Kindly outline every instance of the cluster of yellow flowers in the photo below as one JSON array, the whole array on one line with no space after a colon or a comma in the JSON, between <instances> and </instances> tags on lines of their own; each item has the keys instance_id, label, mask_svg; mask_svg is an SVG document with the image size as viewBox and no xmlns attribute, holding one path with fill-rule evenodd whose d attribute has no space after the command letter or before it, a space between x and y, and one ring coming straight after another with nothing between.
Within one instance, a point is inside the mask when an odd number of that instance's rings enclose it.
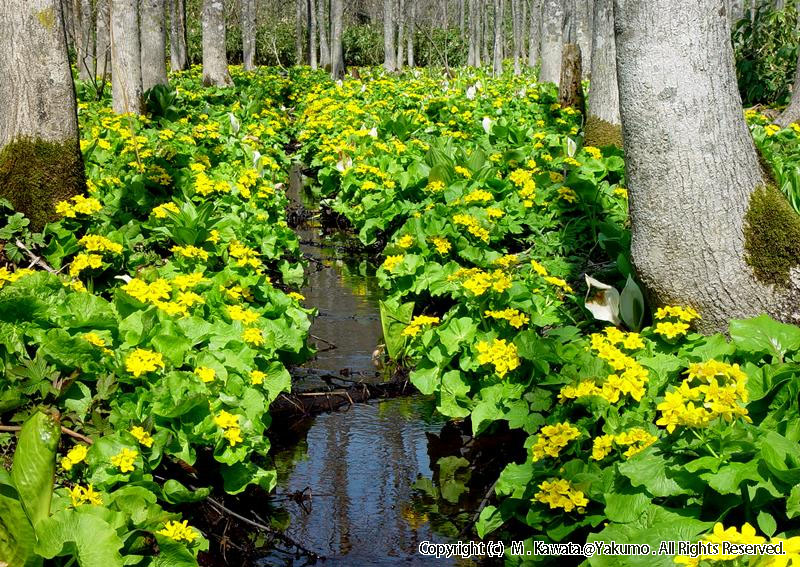
<instances>
[{"instance_id":1,"label":"cluster of yellow flowers","mask_svg":"<svg viewBox=\"0 0 800 567\"><path fill-rule=\"evenodd\" d=\"M451 276L452 278L467 277L461 285L476 296L481 295L491 288L498 293L502 293L511 287L511 279L506 273L499 269L489 272L485 272L477 268L469 269L463 269L458 271Z\"/></svg>"},{"instance_id":2,"label":"cluster of yellow flowers","mask_svg":"<svg viewBox=\"0 0 800 567\"><path fill-rule=\"evenodd\" d=\"M106 341L95 332L88 332L83 335L83 339L95 346L99 348L106 354L111 354L112 352L107 346Z\"/></svg>"},{"instance_id":3,"label":"cluster of yellow flowers","mask_svg":"<svg viewBox=\"0 0 800 567\"><path fill-rule=\"evenodd\" d=\"M147 432L140 426L135 426L130 429L131 435L142 445L148 448L152 447L154 440L151 435Z\"/></svg>"},{"instance_id":4,"label":"cluster of yellow flowers","mask_svg":"<svg viewBox=\"0 0 800 567\"><path fill-rule=\"evenodd\" d=\"M405 255L390 255L386 257L386 258L383 264L383 268L388 271L392 271L395 267L403 261Z\"/></svg>"},{"instance_id":5,"label":"cluster of yellow flowers","mask_svg":"<svg viewBox=\"0 0 800 567\"><path fill-rule=\"evenodd\" d=\"M98 200L92 197L85 197L82 195L77 195L68 200L57 202L55 209L57 214L62 215L68 218L76 218L77 214L90 215L101 210L102 206Z\"/></svg>"},{"instance_id":6,"label":"cluster of yellow flowers","mask_svg":"<svg viewBox=\"0 0 800 567\"><path fill-rule=\"evenodd\" d=\"M413 318L409 324L402 332L402 336L416 337L424 326L438 324L441 318L432 316L420 315Z\"/></svg>"},{"instance_id":7,"label":"cluster of yellow flowers","mask_svg":"<svg viewBox=\"0 0 800 567\"><path fill-rule=\"evenodd\" d=\"M250 325L256 322L260 317L259 313L251 309L243 307L239 305L231 305L227 307L227 312L230 318L234 321L240 321L245 325Z\"/></svg>"},{"instance_id":8,"label":"cluster of yellow flowers","mask_svg":"<svg viewBox=\"0 0 800 567\"><path fill-rule=\"evenodd\" d=\"M615 435L606 434L596 437L593 441L592 459L600 461L605 458L611 451L615 444L621 447L628 447L624 453L625 458L630 458L656 442L658 438L642 428L633 428L625 432Z\"/></svg>"},{"instance_id":9,"label":"cluster of yellow flowers","mask_svg":"<svg viewBox=\"0 0 800 567\"><path fill-rule=\"evenodd\" d=\"M151 215L158 219L162 219L167 218L169 211L176 214L180 212L180 210L175 202L170 201L157 206L152 209Z\"/></svg>"},{"instance_id":10,"label":"cluster of yellow flowers","mask_svg":"<svg viewBox=\"0 0 800 567\"><path fill-rule=\"evenodd\" d=\"M432 180L427 183L426 190L435 193L439 192L444 191L445 187L444 183L439 180Z\"/></svg>"},{"instance_id":11,"label":"cluster of yellow flowers","mask_svg":"<svg viewBox=\"0 0 800 567\"><path fill-rule=\"evenodd\" d=\"M452 246L450 242L446 238L438 237L433 237L429 239L433 244L437 251L441 254L445 254L449 252Z\"/></svg>"},{"instance_id":12,"label":"cluster of yellow flowers","mask_svg":"<svg viewBox=\"0 0 800 567\"><path fill-rule=\"evenodd\" d=\"M602 153L600 149L596 147L592 146L584 146L583 150L588 154L594 159L598 159L598 160L602 158Z\"/></svg>"},{"instance_id":13,"label":"cluster of yellow flowers","mask_svg":"<svg viewBox=\"0 0 800 567\"><path fill-rule=\"evenodd\" d=\"M535 196L536 185L533 179L533 175L536 171L524 169L516 169L511 172L508 178L515 186L519 188L519 194L523 201L523 205L527 208L533 207L533 199Z\"/></svg>"},{"instance_id":14,"label":"cluster of yellow flowers","mask_svg":"<svg viewBox=\"0 0 800 567\"><path fill-rule=\"evenodd\" d=\"M247 199L251 197L251 191L255 186L259 177L258 172L254 169L245 169L238 178L236 186L240 194Z\"/></svg>"},{"instance_id":15,"label":"cluster of yellow flowers","mask_svg":"<svg viewBox=\"0 0 800 567\"><path fill-rule=\"evenodd\" d=\"M254 346L262 346L265 342L265 340L262 332L259 328L255 327L249 327L243 330L242 339L246 342Z\"/></svg>"},{"instance_id":16,"label":"cluster of yellow flowers","mask_svg":"<svg viewBox=\"0 0 800 567\"><path fill-rule=\"evenodd\" d=\"M195 540L198 536L198 535L194 528L190 527L187 520L181 522L175 521L170 521L166 522L165 527L157 532L159 534L178 542L182 541L191 542Z\"/></svg>"},{"instance_id":17,"label":"cluster of yellow flowers","mask_svg":"<svg viewBox=\"0 0 800 567\"><path fill-rule=\"evenodd\" d=\"M84 461L88 453L87 447L84 445L76 445L69 450L65 457L61 459L61 466L64 470L68 471L72 469L72 467L79 463Z\"/></svg>"},{"instance_id":18,"label":"cluster of yellow flowers","mask_svg":"<svg viewBox=\"0 0 800 567\"><path fill-rule=\"evenodd\" d=\"M665 426L670 434L679 426L698 428L707 426L710 422L719 417L728 422L740 417L750 422L747 410L744 406L748 401L747 376L740 368L738 364L729 364L714 360L700 363L694 363L689 366L687 376L676 389L666 393L664 401L656 407L662 414L656 423Z\"/></svg>"},{"instance_id":19,"label":"cluster of yellow flowers","mask_svg":"<svg viewBox=\"0 0 800 567\"><path fill-rule=\"evenodd\" d=\"M135 468L135 461L139 455L138 451L132 450L124 447L119 453L111 458L111 464L119 469L123 473L132 472Z\"/></svg>"},{"instance_id":20,"label":"cluster of yellow flowers","mask_svg":"<svg viewBox=\"0 0 800 567\"><path fill-rule=\"evenodd\" d=\"M256 369L251 371L250 374L251 383L254 385L259 385L263 383L267 376L268 375L264 372Z\"/></svg>"},{"instance_id":21,"label":"cluster of yellow flowers","mask_svg":"<svg viewBox=\"0 0 800 567\"><path fill-rule=\"evenodd\" d=\"M513 343L509 343L504 339L494 339L491 343L486 341L479 341L476 347L479 354L477 359L481 365L488 364L493 365L496 373L502 379L508 372L516 369L520 363L517 353L517 348Z\"/></svg>"},{"instance_id":22,"label":"cluster of yellow flowers","mask_svg":"<svg viewBox=\"0 0 800 567\"><path fill-rule=\"evenodd\" d=\"M76 508L84 504L101 505L103 504L102 499L99 493L95 491L92 484L87 485L89 486L83 487L76 485L72 488L68 490L71 500L72 506Z\"/></svg>"},{"instance_id":23,"label":"cluster of yellow flowers","mask_svg":"<svg viewBox=\"0 0 800 567\"><path fill-rule=\"evenodd\" d=\"M414 238L410 235L406 234L399 238L397 242L398 246L402 248L407 249L411 247L414 243Z\"/></svg>"},{"instance_id":24,"label":"cluster of yellow flowers","mask_svg":"<svg viewBox=\"0 0 800 567\"><path fill-rule=\"evenodd\" d=\"M532 461L536 462L548 457L557 458L561 450L571 441L581 436L581 434L579 430L567 422L563 422L558 424L545 426L541 428L536 442L532 448Z\"/></svg>"},{"instance_id":25,"label":"cluster of yellow flowers","mask_svg":"<svg viewBox=\"0 0 800 567\"><path fill-rule=\"evenodd\" d=\"M551 480L542 482L539 486L540 491L533 496L535 500L549 505L550 509L563 508L567 513L576 510L580 513L584 513L584 508L589 502L582 491L577 490L573 488L569 481L562 479L553 479Z\"/></svg>"},{"instance_id":26,"label":"cluster of yellow flowers","mask_svg":"<svg viewBox=\"0 0 800 567\"><path fill-rule=\"evenodd\" d=\"M470 171L464 167L460 166L455 166L454 169L455 173L456 173L463 177L467 179L471 179L472 175Z\"/></svg>"},{"instance_id":27,"label":"cluster of yellow flowers","mask_svg":"<svg viewBox=\"0 0 800 567\"><path fill-rule=\"evenodd\" d=\"M261 262L258 257L258 253L253 249L234 239L229 245L229 253L231 257L236 259L236 265L239 267L249 266L256 269L260 268Z\"/></svg>"},{"instance_id":28,"label":"cluster of yellow flowers","mask_svg":"<svg viewBox=\"0 0 800 567\"><path fill-rule=\"evenodd\" d=\"M185 258L207 260L209 257L209 253L205 250L199 247L193 245L177 246L178 245L172 247L171 251L176 254Z\"/></svg>"},{"instance_id":29,"label":"cluster of yellow flowers","mask_svg":"<svg viewBox=\"0 0 800 567\"><path fill-rule=\"evenodd\" d=\"M764 129L766 136L771 137L780 132L781 128L781 127L774 124L769 124L764 127Z\"/></svg>"},{"instance_id":30,"label":"cluster of yellow flowers","mask_svg":"<svg viewBox=\"0 0 800 567\"><path fill-rule=\"evenodd\" d=\"M213 382L216 376L216 372L213 368L200 366L194 370L194 374L200 378L203 383L208 383Z\"/></svg>"},{"instance_id":31,"label":"cluster of yellow flowers","mask_svg":"<svg viewBox=\"0 0 800 567\"><path fill-rule=\"evenodd\" d=\"M105 237L100 235L84 235L79 241L79 243L90 252L109 252L113 254L118 254L122 253L123 248L121 244L116 243Z\"/></svg>"},{"instance_id":32,"label":"cluster of yellow flowers","mask_svg":"<svg viewBox=\"0 0 800 567\"><path fill-rule=\"evenodd\" d=\"M453 221L455 224L465 226L468 232L484 242L489 242L489 234L488 230L484 229L476 218L468 214L462 214L461 213L453 215Z\"/></svg>"},{"instance_id":33,"label":"cluster of yellow flowers","mask_svg":"<svg viewBox=\"0 0 800 567\"><path fill-rule=\"evenodd\" d=\"M670 339L686 334L689 329L689 323L694 320L700 318L699 314L692 307L666 306L658 309L654 317L660 321L655 325L654 332Z\"/></svg>"},{"instance_id":34,"label":"cluster of yellow flowers","mask_svg":"<svg viewBox=\"0 0 800 567\"><path fill-rule=\"evenodd\" d=\"M740 530L733 526L726 529L722 523L717 522L714 526L713 531L703 538L702 542L719 545L719 553L715 555L700 554L696 557L681 555L675 556L674 562L679 565L684 565L688 567L697 567L701 565L708 565L710 560L714 564L725 565L742 556L722 553L722 546L723 542L740 545L745 544L766 544L766 538L757 535L754 527L747 522L743 524ZM783 544L784 555L762 556L752 558L748 564L754 567L784 567L800 565L800 536L787 539L775 537L770 538L769 545Z\"/></svg>"},{"instance_id":35,"label":"cluster of yellow flowers","mask_svg":"<svg viewBox=\"0 0 800 567\"><path fill-rule=\"evenodd\" d=\"M218 414L214 416L214 421L223 431L223 437L228 440L232 447L239 443L243 442L241 435L241 430L238 423L239 415L232 414L222 409Z\"/></svg>"},{"instance_id":36,"label":"cluster of yellow flowers","mask_svg":"<svg viewBox=\"0 0 800 567\"><path fill-rule=\"evenodd\" d=\"M493 200L493 195L489 192L485 190L479 189L475 189L463 197L463 202L467 204L477 202L486 203Z\"/></svg>"},{"instance_id":37,"label":"cluster of yellow flowers","mask_svg":"<svg viewBox=\"0 0 800 567\"><path fill-rule=\"evenodd\" d=\"M70 276L75 277L79 275L84 270L88 268L96 269L102 267L102 256L97 254L85 253L82 252L76 255L71 263L69 272Z\"/></svg>"},{"instance_id":38,"label":"cluster of yellow flowers","mask_svg":"<svg viewBox=\"0 0 800 567\"><path fill-rule=\"evenodd\" d=\"M198 294L190 290L206 280L200 272L176 275L172 281L159 278L149 284L139 279L133 279L121 287L125 292L143 303L151 303L171 315L188 315L188 309L198 304L204 304L205 300ZM173 287L179 292L175 301L170 300Z\"/></svg>"},{"instance_id":39,"label":"cluster of yellow flowers","mask_svg":"<svg viewBox=\"0 0 800 567\"><path fill-rule=\"evenodd\" d=\"M563 187L563 186L558 189L557 193L559 198L570 203L575 203L578 199L577 195L574 190L568 187Z\"/></svg>"},{"instance_id":40,"label":"cluster of yellow flowers","mask_svg":"<svg viewBox=\"0 0 800 567\"><path fill-rule=\"evenodd\" d=\"M19 269L11 273L6 267L0 267L0 289L7 283L13 283L25 276L30 275L35 273L35 271L31 269Z\"/></svg>"},{"instance_id":41,"label":"cluster of yellow flowers","mask_svg":"<svg viewBox=\"0 0 800 567\"><path fill-rule=\"evenodd\" d=\"M230 184L224 180L213 180L201 171L196 176L194 185L196 193L204 197L214 193L228 193L232 190Z\"/></svg>"},{"instance_id":42,"label":"cluster of yellow flowers","mask_svg":"<svg viewBox=\"0 0 800 567\"><path fill-rule=\"evenodd\" d=\"M138 348L128 355L125 362L127 371L138 377L144 374L155 371L159 368L164 369L165 367L161 353L139 348Z\"/></svg>"},{"instance_id":43,"label":"cluster of yellow flowers","mask_svg":"<svg viewBox=\"0 0 800 567\"><path fill-rule=\"evenodd\" d=\"M525 325L529 322L529 317L525 314L514 308L507 308L503 310L486 310L484 313L485 316L490 318L507 320L511 326L518 329Z\"/></svg>"}]
</instances>

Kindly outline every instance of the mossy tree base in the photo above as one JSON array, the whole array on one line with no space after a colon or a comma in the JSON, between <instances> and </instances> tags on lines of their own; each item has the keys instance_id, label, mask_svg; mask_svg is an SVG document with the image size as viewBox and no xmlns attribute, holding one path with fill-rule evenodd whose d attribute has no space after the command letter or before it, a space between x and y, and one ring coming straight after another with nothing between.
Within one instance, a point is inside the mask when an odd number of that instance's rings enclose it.
<instances>
[{"instance_id":1,"label":"mossy tree base","mask_svg":"<svg viewBox=\"0 0 800 567\"><path fill-rule=\"evenodd\" d=\"M750 198L749 207L745 217L745 245L748 264L752 267L757 278L763 283L774 284L781 287L787 287L790 283L790 272L793 267L800 266L800 218L780 191L772 184L766 184L754 191Z\"/></svg>"},{"instance_id":2,"label":"mossy tree base","mask_svg":"<svg viewBox=\"0 0 800 567\"><path fill-rule=\"evenodd\" d=\"M26 215L31 220L31 228L38 231L48 222L55 219L55 204L84 191L86 186L84 165L77 141L53 142L24 137L15 140L0 149L0 197L9 200L16 210Z\"/></svg>"},{"instance_id":3,"label":"mossy tree base","mask_svg":"<svg viewBox=\"0 0 800 567\"><path fill-rule=\"evenodd\" d=\"M595 116L589 115L584 128L584 141L586 145L598 147L613 146L622 149L623 145L622 133L622 129L621 125L615 125Z\"/></svg>"}]
</instances>

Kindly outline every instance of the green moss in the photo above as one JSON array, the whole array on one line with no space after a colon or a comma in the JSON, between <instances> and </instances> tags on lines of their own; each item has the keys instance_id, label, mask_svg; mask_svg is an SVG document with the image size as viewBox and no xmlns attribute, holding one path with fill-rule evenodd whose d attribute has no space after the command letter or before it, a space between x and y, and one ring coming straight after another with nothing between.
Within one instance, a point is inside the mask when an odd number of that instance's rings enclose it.
<instances>
[{"instance_id":1,"label":"green moss","mask_svg":"<svg viewBox=\"0 0 800 567\"><path fill-rule=\"evenodd\" d=\"M54 8L50 7L37 13L37 17L39 21L42 26L49 30L52 29L55 23L55 15Z\"/></svg>"},{"instance_id":2,"label":"green moss","mask_svg":"<svg viewBox=\"0 0 800 567\"><path fill-rule=\"evenodd\" d=\"M621 125L615 125L608 122L595 116L589 115L584 128L584 144L598 147L611 146L622 148L622 130Z\"/></svg>"},{"instance_id":3,"label":"green moss","mask_svg":"<svg viewBox=\"0 0 800 567\"><path fill-rule=\"evenodd\" d=\"M768 183L754 190L751 196L749 206L745 218L745 238L746 260L753 269L757 279L763 282L785 287L789 282L790 268L800 265L800 218L783 195L774 184Z\"/></svg>"},{"instance_id":4,"label":"green moss","mask_svg":"<svg viewBox=\"0 0 800 567\"><path fill-rule=\"evenodd\" d=\"M0 149L0 197L9 200L16 210L25 214L31 221L31 227L35 230L39 230L48 222L55 219L55 203L83 192L85 188L85 173L82 158L77 141L58 143L24 137L17 139Z\"/></svg>"}]
</instances>

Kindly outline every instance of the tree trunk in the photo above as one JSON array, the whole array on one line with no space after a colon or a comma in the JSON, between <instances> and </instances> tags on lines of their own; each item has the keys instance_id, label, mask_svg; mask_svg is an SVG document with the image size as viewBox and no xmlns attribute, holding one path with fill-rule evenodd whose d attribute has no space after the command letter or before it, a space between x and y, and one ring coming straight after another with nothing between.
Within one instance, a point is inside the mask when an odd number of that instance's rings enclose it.
<instances>
[{"instance_id":1,"label":"tree trunk","mask_svg":"<svg viewBox=\"0 0 800 567\"><path fill-rule=\"evenodd\" d=\"M558 85L561 69L562 47L562 39L564 20L564 12L562 0L544 0L543 4L541 50L541 59L540 82L551 82Z\"/></svg>"},{"instance_id":2,"label":"tree trunk","mask_svg":"<svg viewBox=\"0 0 800 567\"><path fill-rule=\"evenodd\" d=\"M525 0L511 0L512 34L512 51L514 74L517 75L521 73L521 65L520 61L521 53L521 41L522 37L521 32L521 28L523 24L521 20L521 3Z\"/></svg>"},{"instance_id":3,"label":"tree trunk","mask_svg":"<svg viewBox=\"0 0 800 567\"><path fill-rule=\"evenodd\" d=\"M97 0L96 7L96 73L99 78L104 82L111 69L110 28L110 8L109 4L110 0Z\"/></svg>"},{"instance_id":4,"label":"tree trunk","mask_svg":"<svg viewBox=\"0 0 800 567\"><path fill-rule=\"evenodd\" d=\"M465 36L465 25L466 13L465 0L458 0L458 8L459 30L460 38L463 40Z\"/></svg>"},{"instance_id":5,"label":"tree trunk","mask_svg":"<svg viewBox=\"0 0 800 567\"><path fill-rule=\"evenodd\" d=\"M232 86L233 82L228 70L226 51L226 36L224 6L223 0L203 0L202 28L203 60L203 85L223 87Z\"/></svg>"},{"instance_id":6,"label":"tree trunk","mask_svg":"<svg viewBox=\"0 0 800 567\"><path fill-rule=\"evenodd\" d=\"M571 107L585 115L585 102L581 80L582 72L582 57L580 47L575 43L568 43L563 46L562 57L562 66L559 87L559 102L562 107Z\"/></svg>"},{"instance_id":7,"label":"tree trunk","mask_svg":"<svg viewBox=\"0 0 800 567\"><path fill-rule=\"evenodd\" d=\"M241 0L241 25L243 57L243 68L247 71L251 71L255 69L256 53L257 7L256 0Z\"/></svg>"},{"instance_id":8,"label":"tree trunk","mask_svg":"<svg viewBox=\"0 0 800 567\"><path fill-rule=\"evenodd\" d=\"M622 138L617 80L616 50L614 32L613 0L594 0L593 37L591 78L587 117L585 125L585 144L600 147L611 145L622 148Z\"/></svg>"},{"instance_id":9,"label":"tree trunk","mask_svg":"<svg viewBox=\"0 0 800 567\"><path fill-rule=\"evenodd\" d=\"M407 58L408 66L411 68L415 67L414 50L414 43L416 15L416 0L406 0L408 7L408 21L407 42Z\"/></svg>"},{"instance_id":10,"label":"tree trunk","mask_svg":"<svg viewBox=\"0 0 800 567\"><path fill-rule=\"evenodd\" d=\"M775 123L783 127L787 127L791 124L800 120L800 55L799 53L797 66L795 74L791 100L789 104L783 112L779 115L775 121Z\"/></svg>"},{"instance_id":11,"label":"tree trunk","mask_svg":"<svg viewBox=\"0 0 800 567\"><path fill-rule=\"evenodd\" d=\"M86 81L95 78L95 67L94 48L92 32L94 22L93 19L93 13L91 0L72 0L74 33L76 56L76 66L78 70L78 75L81 80Z\"/></svg>"},{"instance_id":12,"label":"tree trunk","mask_svg":"<svg viewBox=\"0 0 800 567\"><path fill-rule=\"evenodd\" d=\"M542 0L532 0L530 6L529 33L528 66L531 68L535 68L539 61L541 40L542 24Z\"/></svg>"},{"instance_id":13,"label":"tree trunk","mask_svg":"<svg viewBox=\"0 0 800 567\"><path fill-rule=\"evenodd\" d=\"M307 4L308 22L309 34L308 32L309 54L309 62L312 69L315 70L318 68L317 33L317 21L316 0L308 0Z\"/></svg>"},{"instance_id":14,"label":"tree trunk","mask_svg":"<svg viewBox=\"0 0 800 567\"><path fill-rule=\"evenodd\" d=\"M343 7L342 0L331 0L331 75L334 80L338 80L343 78L345 73L344 56L342 45L343 19Z\"/></svg>"},{"instance_id":15,"label":"tree trunk","mask_svg":"<svg viewBox=\"0 0 800 567\"><path fill-rule=\"evenodd\" d=\"M186 35L186 21L185 0L169 0L170 12L170 51L171 71L185 70L188 66L188 57Z\"/></svg>"},{"instance_id":16,"label":"tree trunk","mask_svg":"<svg viewBox=\"0 0 800 567\"><path fill-rule=\"evenodd\" d=\"M615 0L615 23L620 105L630 201L633 261L654 305L672 304L693 306L703 316L698 327L703 331L724 330L730 318L753 316L765 311L784 320L797 321L800 299L796 266L800 261L800 220L777 189L765 183L752 140L744 119L735 74L728 22L721 0Z\"/></svg>"},{"instance_id":17,"label":"tree trunk","mask_svg":"<svg viewBox=\"0 0 800 567\"><path fill-rule=\"evenodd\" d=\"M396 69L395 53L394 23L393 8L394 0L383 0L383 17L384 39L384 66L387 71L392 72Z\"/></svg>"},{"instance_id":18,"label":"tree trunk","mask_svg":"<svg viewBox=\"0 0 800 567\"><path fill-rule=\"evenodd\" d=\"M164 24L165 20L165 11L164 0L141 0L141 25L140 30L141 52L142 88L146 91L159 84L167 85L166 54L166 40Z\"/></svg>"},{"instance_id":19,"label":"tree trunk","mask_svg":"<svg viewBox=\"0 0 800 567\"><path fill-rule=\"evenodd\" d=\"M10 201L17 211L24 213L31 220L31 228L38 230L55 217L54 204L85 190L85 176L79 142L75 92L68 58L65 25L61 3L50 0L5 0L4 18L0 19L0 106L0 197Z\"/></svg>"},{"instance_id":20,"label":"tree trunk","mask_svg":"<svg viewBox=\"0 0 800 567\"><path fill-rule=\"evenodd\" d=\"M319 37L320 60L319 63L323 68L330 66L331 62L331 54L328 39L328 31L330 28L330 23L326 15L325 5L328 0L317 0L317 17Z\"/></svg>"},{"instance_id":21,"label":"tree trunk","mask_svg":"<svg viewBox=\"0 0 800 567\"><path fill-rule=\"evenodd\" d=\"M475 60L476 46L476 36L477 36L475 23L476 15L476 8L477 0L468 0L468 46L467 65L471 67L476 66Z\"/></svg>"},{"instance_id":22,"label":"tree trunk","mask_svg":"<svg viewBox=\"0 0 800 567\"><path fill-rule=\"evenodd\" d=\"M592 19L591 15L594 8L594 0L575 0L575 20L577 36L577 42L581 52L583 68L583 79L589 78L591 69L592 47L593 37L591 23Z\"/></svg>"},{"instance_id":23,"label":"tree trunk","mask_svg":"<svg viewBox=\"0 0 800 567\"><path fill-rule=\"evenodd\" d=\"M494 31L493 54L493 71L494 75L499 75L502 73L504 36L504 10L505 0L494 0Z\"/></svg>"},{"instance_id":24,"label":"tree trunk","mask_svg":"<svg viewBox=\"0 0 800 567\"><path fill-rule=\"evenodd\" d=\"M304 21L303 8L304 0L295 0L295 65L302 65L304 61L303 29Z\"/></svg>"},{"instance_id":25,"label":"tree trunk","mask_svg":"<svg viewBox=\"0 0 800 567\"><path fill-rule=\"evenodd\" d=\"M488 2L491 0L482 0L481 17L481 29L482 61L488 65L492 60L490 49L489 20L488 16L489 12Z\"/></svg>"},{"instance_id":26,"label":"tree trunk","mask_svg":"<svg viewBox=\"0 0 800 567\"><path fill-rule=\"evenodd\" d=\"M396 68L398 71L403 69L404 64L405 46L405 0L397 0L397 8L398 8L396 16L397 28L397 41Z\"/></svg>"},{"instance_id":27,"label":"tree trunk","mask_svg":"<svg viewBox=\"0 0 800 567\"><path fill-rule=\"evenodd\" d=\"M143 99L140 40L138 20L138 0L111 0L111 34L112 88L113 108L116 113L130 113L143 114L144 110Z\"/></svg>"}]
</instances>

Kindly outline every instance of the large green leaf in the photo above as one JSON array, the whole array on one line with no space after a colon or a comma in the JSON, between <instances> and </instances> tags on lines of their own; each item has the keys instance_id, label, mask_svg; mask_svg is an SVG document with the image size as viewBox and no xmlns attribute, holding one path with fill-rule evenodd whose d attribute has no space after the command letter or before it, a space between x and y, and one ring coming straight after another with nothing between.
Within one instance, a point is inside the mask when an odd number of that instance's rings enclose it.
<instances>
[{"instance_id":1,"label":"large green leaf","mask_svg":"<svg viewBox=\"0 0 800 567\"><path fill-rule=\"evenodd\" d=\"M788 352L800 350L800 327L777 322L765 314L749 319L731 320L729 327L729 333L735 344L741 349L749 352L774 354L781 358Z\"/></svg>"},{"instance_id":2,"label":"large green leaf","mask_svg":"<svg viewBox=\"0 0 800 567\"><path fill-rule=\"evenodd\" d=\"M24 424L21 431L11 470L11 478L31 523L35 526L49 516L54 479L56 458L56 451L60 437L60 426L52 416L37 411Z\"/></svg>"},{"instance_id":3,"label":"large green leaf","mask_svg":"<svg viewBox=\"0 0 800 567\"><path fill-rule=\"evenodd\" d=\"M0 478L0 565L5 563L11 567L33 567L41 565L41 558L37 558L33 553L33 549L35 542L35 535L31 524L19 499L19 495L11 485L4 483L4 479ZM1 470L6 481L11 481L2 469Z\"/></svg>"},{"instance_id":4,"label":"large green leaf","mask_svg":"<svg viewBox=\"0 0 800 567\"><path fill-rule=\"evenodd\" d=\"M382 328L388 356L393 359L398 356L404 344L405 337L401 333L410 322L414 306L413 302L400 303L395 299L379 301Z\"/></svg>"},{"instance_id":5,"label":"large green leaf","mask_svg":"<svg viewBox=\"0 0 800 567\"><path fill-rule=\"evenodd\" d=\"M119 551L124 544L112 526L99 516L92 513L91 507L86 506L78 508L62 510L39 524L36 531L39 539L34 551L48 559L60 556L77 555L79 567L122 567L123 561Z\"/></svg>"}]
</instances>

